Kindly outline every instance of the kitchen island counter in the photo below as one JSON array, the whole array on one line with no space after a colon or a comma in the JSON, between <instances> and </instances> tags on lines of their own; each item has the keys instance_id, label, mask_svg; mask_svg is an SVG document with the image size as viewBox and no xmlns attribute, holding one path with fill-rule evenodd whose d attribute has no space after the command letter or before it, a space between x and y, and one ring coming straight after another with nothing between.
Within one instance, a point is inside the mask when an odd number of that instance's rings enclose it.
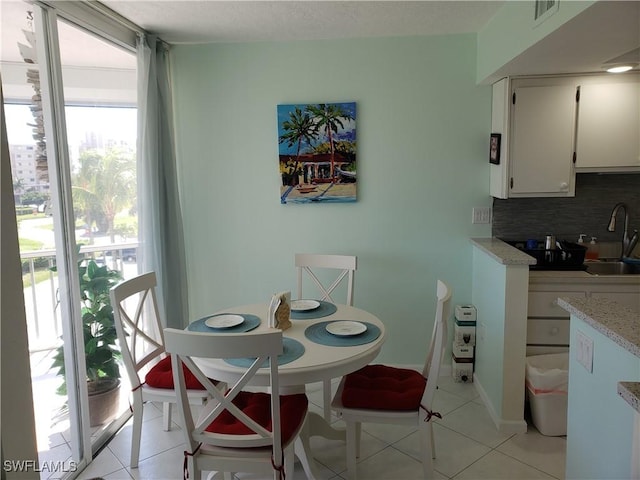
<instances>
[{"instance_id":1,"label":"kitchen island counter","mask_svg":"<svg viewBox=\"0 0 640 480\"><path fill-rule=\"evenodd\" d=\"M633 310L622 305L615 301L599 298L562 298L558 298L558 304L572 315L588 324L640 359L640 314Z\"/></svg>"},{"instance_id":2,"label":"kitchen island counter","mask_svg":"<svg viewBox=\"0 0 640 480\"><path fill-rule=\"evenodd\" d=\"M559 297L558 305L571 313L570 344L575 353L570 355L569 372L567 436L566 479L591 478L639 478L640 468L640 389L640 313L617 302L600 298Z\"/></svg>"},{"instance_id":3,"label":"kitchen island counter","mask_svg":"<svg viewBox=\"0 0 640 480\"><path fill-rule=\"evenodd\" d=\"M633 408L640 414L640 382L618 382L618 394Z\"/></svg>"},{"instance_id":4,"label":"kitchen island counter","mask_svg":"<svg viewBox=\"0 0 640 480\"><path fill-rule=\"evenodd\" d=\"M615 302L599 300L575 298L559 298L558 305L564 308L571 314L582 320L640 359L640 314ZM640 412L640 382L619 382L617 390L618 394L637 411Z\"/></svg>"}]
</instances>

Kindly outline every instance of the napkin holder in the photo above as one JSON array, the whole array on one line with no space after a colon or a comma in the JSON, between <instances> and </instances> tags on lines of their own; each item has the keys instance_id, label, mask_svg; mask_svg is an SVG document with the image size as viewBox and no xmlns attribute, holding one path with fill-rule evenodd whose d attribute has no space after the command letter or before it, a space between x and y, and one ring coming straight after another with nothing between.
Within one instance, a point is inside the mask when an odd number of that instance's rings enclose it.
<instances>
[{"instance_id":1,"label":"napkin holder","mask_svg":"<svg viewBox=\"0 0 640 480\"><path fill-rule=\"evenodd\" d=\"M291 295L290 290L286 292L283 292L273 295L269 307L269 326L273 328L277 328L284 331L292 326L290 319L290 313L291 309L290 305L291 299Z\"/></svg>"}]
</instances>

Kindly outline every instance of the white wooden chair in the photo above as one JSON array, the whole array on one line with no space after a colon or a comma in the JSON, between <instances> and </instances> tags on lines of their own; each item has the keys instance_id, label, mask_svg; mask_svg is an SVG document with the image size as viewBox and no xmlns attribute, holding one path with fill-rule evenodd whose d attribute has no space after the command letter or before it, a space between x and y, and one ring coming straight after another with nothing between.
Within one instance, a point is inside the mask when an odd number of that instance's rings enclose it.
<instances>
[{"instance_id":1,"label":"white wooden chair","mask_svg":"<svg viewBox=\"0 0 640 480\"><path fill-rule=\"evenodd\" d=\"M353 306L354 275L357 268L357 256L322 254L295 254L295 265L297 269L297 298L302 300L305 272L317 288L320 294L320 300L336 303L331 295L346 277L346 305ZM323 381L323 394L324 416L328 422L331 417L331 379ZM336 272L337 276L329 274L330 283L326 281L322 281L318 278L319 270Z\"/></svg>"},{"instance_id":2,"label":"white wooden chair","mask_svg":"<svg viewBox=\"0 0 640 480\"><path fill-rule=\"evenodd\" d=\"M347 432L347 470L349 480L356 480L356 459L359 455L361 426L362 422L400 424L417 426L419 432L422 461L425 479L434 478L433 461L435 454L435 447L431 422L433 416L441 418L439 413L433 411L433 403L447 336L447 325L450 309L451 289L439 279L437 285L437 307L433 331L427 356L422 372L381 365L369 365L358 371L344 376L332 403L332 407L338 416L345 421Z\"/></svg>"},{"instance_id":3,"label":"white wooden chair","mask_svg":"<svg viewBox=\"0 0 640 480\"><path fill-rule=\"evenodd\" d=\"M165 432L171 429L171 403L177 403L176 391L173 387L173 378L171 369L170 358L165 352L162 326L160 322L155 289L157 284L155 272L150 272L120 283L110 289L110 297L114 315L115 324L124 365L131 383L133 402L133 425L130 466L135 469L138 465L142 428L143 410L145 402L161 402L163 406L163 424ZM189 391L190 402L203 406L210 397L200 384L192 379L190 383L194 388ZM218 388L225 388L222 383Z\"/></svg>"},{"instance_id":4,"label":"white wooden chair","mask_svg":"<svg viewBox=\"0 0 640 480\"><path fill-rule=\"evenodd\" d=\"M305 394L280 395L261 392L250 392L242 390L263 365L270 370L269 392L279 392L277 355L283 353L282 330L274 329L265 332L236 334L192 332L167 328L165 334L167 352L171 353L175 382L179 393L178 408L184 427L186 442L184 478L201 479L201 471L224 472L225 478L229 478L233 472L272 473L275 479L293 478L294 444L304 423L308 407L308 401ZM226 393L220 391L211 383L193 360L196 356L200 359L220 359L250 357L254 360L234 385L230 385ZM187 396L183 370L177 367L181 360L214 397L202 410L198 419L194 422Z\"/></svg>"}]
</instances>

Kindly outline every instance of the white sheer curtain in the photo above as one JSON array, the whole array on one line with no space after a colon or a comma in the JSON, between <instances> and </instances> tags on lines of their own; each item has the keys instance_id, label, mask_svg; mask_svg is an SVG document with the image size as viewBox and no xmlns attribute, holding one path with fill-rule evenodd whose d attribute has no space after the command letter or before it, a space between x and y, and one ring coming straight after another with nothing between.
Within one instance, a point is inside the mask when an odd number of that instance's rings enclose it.
<instances>
[{"instance_id":1,"label":"white sheer curtain","mask_svg":"<svg viewBox=\"0 0 640 480\"><path fill-rule=\"evenodd\" d=\"M142 272L155 271L158 278L159 307L166 327L183 328L189 323L188 309L186 263L182 220L178 186L173 125L172 97L169 76L169 46L153 35L140 35L138 42L138 195L139 240L138 265Z\"/></svg>"}]
</instances>

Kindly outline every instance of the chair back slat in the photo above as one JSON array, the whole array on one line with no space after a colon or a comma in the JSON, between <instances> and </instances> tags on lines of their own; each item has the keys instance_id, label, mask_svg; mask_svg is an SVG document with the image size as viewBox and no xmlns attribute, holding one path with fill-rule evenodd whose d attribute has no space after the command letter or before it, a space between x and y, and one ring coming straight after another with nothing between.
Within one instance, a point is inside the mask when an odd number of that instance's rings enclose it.
<instances>
[{"instance_id":1,"label":"chair back slat","mask_svg":"<svg viewBox=\"0 0 640 480\"><path fill-rule=\"evenodd\" d=\"M275 458L280 458L282 453L280 423L280 395L270 395L272 427L271 432L259 424L236 406L233 402L261 368L269 368L270 376L270 391L277 392L279 387L277 357L283 350L281 330L273 329L265 332L232 334L228 333L219 334L187 331L167 328L164 333L166 351L171 354L176 389L181 393L178 399L179 411L188 430L190 446L194 448L200 443L221 447L247 448L254 447L272 446ZM253 360L234 384L229 384L227 392L220 392L208 379L194 358L205 359L225 359L249 357ZM179 367L183 362L201 382L214 399L205 406L196 422L188 422L193 417L190 406L184 394L186 388L183 370ZM225 411L254 433L247 435L210 432L206 430Z\"/></svg>"},{"instance_id":2,"label":"chair back slat","mask_svg":"<svg viewBox=\"0 0 640 480\"><path fill-rule=\"evenodd\" d=\"M447 336L447 324L450 313L450 306L452 293L450 287L440 280L437 281L437 303L435 320L429 349L422 374L428 381L422 397L422 405L431 408L437 387L437 380L439 376L444 353Z\"/></svg>"},{"instance_id":3,"label":"chair back slat","mask_svg":"<svg viewBox=\"0 0 640 480\"><path fill-rule=\"evenodd\" d=\"M164 328L165 346L167 352L180 354L185 356L215 358L234 358L253 357L269 355L276 351L276 355L283 353L282 338L282 331L277 329L271 329L267 331L252 331L244 333L219 333L199 332L169 328ZM216 344L216 351L212 352L211 345ZM171 332L172 338L167 338L167 332Z\"/></svg>"},{"instance_id":4,"label":"chair back slat","mask_svg":"<svg viewBox=\"0 0 640 480\"><path fill-rule=\"evenodd\" d=\"M303 279L305 272L316 286L320 294L320 300L326 300L336 303L333 299L331 295L346 277L346 304L352 306L353 304L354 273L357 268L357 257L344 255L306 254L295 254L295 265L297 268L297 289L298 299L303 298ZM320 280L316 272L318 270L336 270L337 276L328 286Z\"/></svg>"},{"instance_id":5,"label":"chair back slat","mask_svg":"<svg viewBox=\"0 0 640 480\"><path fill-rule=\"evenodd\" d=\"M121 349L124 364L133 385L135 378L140 385L143 368L150 363L159 359L164 352L162 326L160 322L157 300L155 290L157 283L155 272L150 272L123 282L113 287L110 291L110 297L114 315L115 326Z\"/></svg>"}]
</instances>

